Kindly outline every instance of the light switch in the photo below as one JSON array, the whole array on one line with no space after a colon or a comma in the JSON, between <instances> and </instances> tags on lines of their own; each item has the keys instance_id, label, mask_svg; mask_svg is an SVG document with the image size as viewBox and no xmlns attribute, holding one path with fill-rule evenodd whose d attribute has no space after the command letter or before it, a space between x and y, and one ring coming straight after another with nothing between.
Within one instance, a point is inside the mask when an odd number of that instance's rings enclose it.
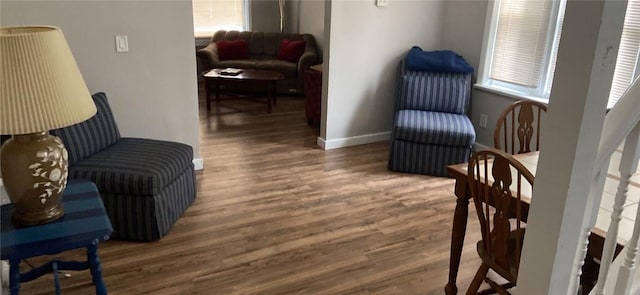
<instances>
[{"instance_id":1,"label":"light switch","mask_svg":"<svg viewBox=\"0 0 640 295\"><path fill-rule=\"evenodd\" d=\"M388 1L390 0L375 0L376 6L380 7L384 7L388 6Z\"/></svg>"},{"instance_id":2,"label":"light switch","mask_svg":"<svg viewBox=\"0 0 640 295\"><path fill-rule=\"evenodd\" d=\"M116 48L116 52L122 53L123 52L128 52L128 40L127 35L117 35L115 36Z\"/></svg>"}]
</instances>

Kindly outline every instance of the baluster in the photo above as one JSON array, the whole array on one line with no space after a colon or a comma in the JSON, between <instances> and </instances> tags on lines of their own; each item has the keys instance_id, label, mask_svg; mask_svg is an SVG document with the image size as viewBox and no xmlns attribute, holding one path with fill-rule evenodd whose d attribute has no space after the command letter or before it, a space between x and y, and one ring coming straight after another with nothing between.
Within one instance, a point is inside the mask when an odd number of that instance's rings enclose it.
<instances>
[{"instance_id":1,"label":"baluster","mask_svg":"<svg viewBox=\"0 0 640 295\"><path fill-rule=\"evenodd\" d=\"M584 260L587 252L589 240L588 238L590 234L590 229L585 230L583 229L580 235L580 241L582 241L582 246L577 248L578 250L574 259L571 280L569 288L569 294L577 294L579 286L580 278L582 275L582 267L584 264Z\"/></svg>"},{"instance_id":2,"label":"baluster","mask_svg":"<svg viewBox=\"0 0 640 295\"><path fill-rule=\"evenodd\" d=\"M613 207L613 211L611 217L611 222L608 228L601 260L601 265L595 290L595 294L600 295L604 294L604 289L610 266L613 260L613 256L617 243L619 224L623 207L627 197L627 192L631 177L637 169L639 152L638 149L638 142L640 131L640 125L637 124L631 132L626 138L624 147L620 161L619 172L620 170L620 181L617 190Z\"/></svg>"},{"instance_id":3,"label":"baluster","mask_svg":"<svg viewBox=\"0 0 640 295\"><path fill-rule=\"evenodd\" d=\"M640 235L640 206L636 213L635 223L632 236L625 247L624 254L624 260L619 270L617 279L615 283L615 289L614 294L629 294L635 274L636 257L638 252L638 239ZM630 135L626 139L625 144L625 148L621 162L629 161L628 162L629 179L635 173L638 166L638 162L640 155L640 146L638 142L640 131L639 123L634 129ZM628 149L630 149L629 154L634 153L625 158Z\"/></svg>"},{"instance_id":4,"label":"baluster","mask_svg":"<svg viewBox=\"0 0 640 295\"><path fill-rule=\"evenodd\" d=\"M582 246L579 246L574 261L569 291L571 295L577 293L582 273L582 268L585 262L585 258L588 250L589 238L592 229L596 221L599 207L601 201L609 165L610 161L610 157L594 174L594 180L591 184L588 203L585 211L588 215L584 218L582 230L580 237L580 241L582 242ZM582 281L586 284L582 287L589 290L595 285L595 276L583 279Z\"/></svg>"}]
</instances>

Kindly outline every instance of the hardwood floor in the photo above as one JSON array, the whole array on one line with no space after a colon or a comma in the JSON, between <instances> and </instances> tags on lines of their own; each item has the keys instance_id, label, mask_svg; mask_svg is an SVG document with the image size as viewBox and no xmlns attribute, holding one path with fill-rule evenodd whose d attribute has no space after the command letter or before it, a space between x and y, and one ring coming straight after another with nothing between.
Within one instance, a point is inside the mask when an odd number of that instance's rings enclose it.
<instances>
[{"instance_id":1,"label":"hardwood floor","mask_svg":"<svg viewBox=\"0 0 640 295\"><path fill-rule=\"evenodd\" d=\"M110 294L434 294L442 294L447 280L451 224L455 202L452 179L387 172L388 142L324 151L316 146L317 130L306 125L303 99L299 97L280 97L271 114L266 114L265 106L251 101L224 101L212 109L214 115L207 116L203 101L200 102L201 153L206 168L198 174L198 197L165 238L153 243L109 241L99 245L104 277ZM479 237L476 217L472 216L463 256L458 286L464 292L479 264L474 246ZM89 273L72 271L72 277L62 280L63 294L93 294ZM47 276L22 285L22 294L53 294L52 276ZM61 253L62 258L82 258L83 251Z\"/></svg>"}]
</instances>

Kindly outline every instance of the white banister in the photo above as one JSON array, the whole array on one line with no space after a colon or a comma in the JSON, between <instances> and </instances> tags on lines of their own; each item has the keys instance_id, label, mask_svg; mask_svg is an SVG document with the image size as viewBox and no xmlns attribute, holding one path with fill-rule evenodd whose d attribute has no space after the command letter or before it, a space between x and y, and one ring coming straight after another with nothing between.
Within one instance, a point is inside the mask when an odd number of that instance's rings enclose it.
<instances>
[{"instance_id":1,"label":"white banister","mask_svg":"<svg viewBox=\"0 0 640 295\"><path fill-rule=\"evenodd\" d=\"M640 79L636 79L633 83L621 97L613 109L611 109L605 118L603 129L595 165L596 169L602 168L607 169L604 165L604 161L611 156L620 145L625 138L640 121Z\"/></svg>"},{"instance_id":2,"label":"white banister","mask_svg":"<svg viewBox=\"0 0 640 295\"><path fill-rule=\"evenodd\" d=\"M595 293L597 295L604 295L604 284L608 275L610 266L613 260L613 257L616 246L618 234L619 224L624 204L626 202L628 183L630 179L626 178L626 181L621 178L616 195L611 216L611 221L606 235L605 244L602 255L601 264L598 276L598 283L596 284Z\"/></svg>"},{"instance_id":3,"label":"white banister","mask_svg":"<svg viewBox=\"0 0 640 295\"><path fill-rule=\"evenodd\" d=\"M620 267L617 278L614 293L612 294L629 294L631 287L632 279L635 275L635 271L636 257L638 253L638 238L640 234L640 227L638 223L640 220L640 210L637 210L633 233L625 248L624 262ZM636 124L636 126L625 140L625 145L620 165L621 169L621 179L620 186L623 183L622 179L625 178L627 179L626 183L628 184L631 177L636 172L640 155L640 146L639 142L640 136L640 124Z\"/></svg>"},{"instance_id":4,"label":"white banister","mask_svg":"<svg viewBox=\"0 0 640 295\"><path fill-rule=\"evenodd\" d=\"M624 251L624 260L622 265L620 266L614 290L612 294L630 294L634 277L636 276L636 266L638 251L638 240L640 232L640 228L639 224L640 218L640 208L637 208L633 234L630 240L627 244Z\"/></svg>"},{"instance_id":5,"label":"white banister","mask_svg":"<svg viewBox=\"0 0 640 295\"><path fill-rule=\"evenodd\" d=\"M611 215L611 222L607 231L605 242L605 246L603 250L600 269L598 276L598 281L593 293L597 295L605 294L605 284L613 284L613 282L608 282L607 277L609 273L618 239L618 231L622 213L627 197L627 193L631 178L636 171L638 166L638 160L640 156L639 142L640 134L640 125L636 124L626 138L619 166L620 178ZM635 268L635 256L637 252L637 240L636 245L631 248L629 248L632 256L626 270L621 269L625 267L624 263L618 273L618 279L621 279L620 275L628 277L622 279L626 281L619 283L626 285L631 277L626 275L633 275L632 268ZM623 290L616 290L614 294L628 294L628 288L624 286ZM634 228L634 235L636 234Z\"/></svg>"},{"instance_id":6,"label":"white banister","mask_svg":"<svg viewBox=\"0 0 640 295\"><path fill-rule=\"evenodd\" d=\"M594 174L594 181L591 182L587 206L585 211L587 216L583 221L582 232L580 239L583 245L579 247L574 258L574 267L572 271L573 275L570 284L570 293L577 293L578 287L582 273L582 267L585 261L585 257L587 253L589 242L589 237L591 233L591 229L595 223L600 206L599 206L601 198L604 190L604 186L607 178L608 170L607 168L598 170ZM608 167L610 161L606 161L605 167Z\"/></svg>"},{"instance_id":7,"label":"white banister","mask_svg":"<svg viewBox=\"0 0 640 295\"><path fill-rule=\"evenodd\" d=\"M572 276L569 287L569 293L576 293L578 289L581 275L582 275L582 268L584 264L584 258L587 253L589 241L590 230L583 229L580 238L583 242L583 246L579 247L574 258L574 263L572 271L573 276Z\"/></svg>"}]
</instances>

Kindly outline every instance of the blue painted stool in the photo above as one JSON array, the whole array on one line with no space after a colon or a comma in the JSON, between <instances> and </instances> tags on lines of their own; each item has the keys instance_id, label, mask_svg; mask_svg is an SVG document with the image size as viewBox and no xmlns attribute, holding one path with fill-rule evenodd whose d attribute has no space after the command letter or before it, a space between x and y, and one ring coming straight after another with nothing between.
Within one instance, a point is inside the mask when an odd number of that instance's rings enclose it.
<instances>
[{"instance_id":1,"label":"blue painted stool","mask_svg":"<svg viewBox=\"0 0 640 295\"><path fill-rule=\"evenodd\" d=\"M56 294L61 294L57 270L81 270L90 269L92 276L92 280L98 295L107 295L107 290L102 278L102 271L97 252L98 243L102 240L107 240L113 230L96 186L92 183L87 181L69 181L63 194L62 201L65 213L63 217L54 222L37 226L23 227L15 227L11 220L13 206L9 204L0 207L1 227L0 243L1 245L0 254L2 260L9 260L10 266L10 289L12 295L18 295L21 282L28 282L50 272L54 273L54 279ZM64 261L54 260L33 269L25 273L20 273L19 266L21 260L32 257L59 253L65 251L83 247L87 249L87 261Z\"/></svg>"}]
</instances>

